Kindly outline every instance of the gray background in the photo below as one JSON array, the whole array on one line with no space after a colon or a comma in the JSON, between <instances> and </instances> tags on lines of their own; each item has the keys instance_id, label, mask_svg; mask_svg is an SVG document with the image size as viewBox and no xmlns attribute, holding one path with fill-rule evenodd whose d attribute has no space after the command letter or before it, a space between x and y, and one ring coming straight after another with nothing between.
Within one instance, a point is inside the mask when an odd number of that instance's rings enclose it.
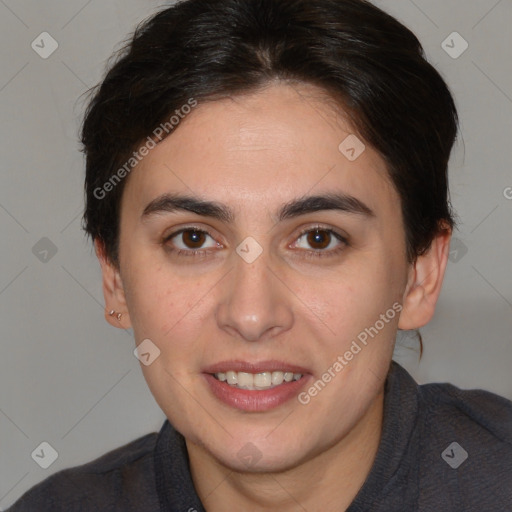
<instances>
[{"instance_id":1,"label":"gray background","mask_svg":"<svg viewBox=\"0 0 512 512\"><path fill-rule=\"evenodd\" d=\"M135 345L131 333L109 327L104 318L99 265L79 226L83 200L83 161L77 145L77 131L83 106L80 95L101 78L109 55L142 19L154 12L161 2L145 0L46 0L0 0L0 76L1 150L0 225L1 229L0 280L1 354L0 371L0 511L10 505L28 488L60 469L84 463L143 434L159 429L165 418L148 391L133 351ZM419 382L448 381L464 388L483 387L512 399L512 235L512 176L510 155L512 126L512 2L508 0L383 0L374 2L398 18L419 36L430 61L439 69L453 90L460 113L462 135L450 162L451 197L461 221L452 250L444 285L434 320L422 330L426 349L420 364L416 345L409 332L400 336L396 357ZM45 440L58 451L58 457L48 469L42 469L30 455ZM48 59L41 58L30 45L45 30L60 44ZM453 59L441 45L456 30L470 45L462 55ZM461 49L461 41L448 39L452 52Z\"/></svg>"}]
</instances>

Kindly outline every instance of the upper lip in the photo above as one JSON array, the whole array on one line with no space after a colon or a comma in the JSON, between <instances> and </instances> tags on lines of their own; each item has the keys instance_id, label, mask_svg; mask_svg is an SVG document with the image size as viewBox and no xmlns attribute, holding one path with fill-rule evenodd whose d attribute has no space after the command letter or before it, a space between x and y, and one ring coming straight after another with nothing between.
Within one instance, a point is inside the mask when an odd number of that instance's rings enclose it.
<instances>
[{"instance_id":1,"label":"upper lip","mask_svg":"<svg viewBox=\"0 0 512 512\"><path fill-rule=\"evenodd\" d=\"M261 373L267 371L279 371L306 374L310 372L303 367L285 362L276 360L272 360L253 362L238 360L231 360L229 361L224 361L213 364L203 369L204 373L214 374L222 372L233 371L252 373Z\"/></svg>"}]
</instances>

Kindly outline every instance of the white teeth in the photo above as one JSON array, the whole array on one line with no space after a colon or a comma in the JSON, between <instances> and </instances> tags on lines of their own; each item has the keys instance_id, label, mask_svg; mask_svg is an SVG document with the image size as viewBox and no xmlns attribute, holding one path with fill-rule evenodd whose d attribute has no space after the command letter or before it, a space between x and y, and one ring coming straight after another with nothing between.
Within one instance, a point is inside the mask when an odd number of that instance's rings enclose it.
<instances>
[{"instance_id":1,"label":"white teeth","mask_svg":"<svg viewBox=\"0 0 512 512\"><path fill-rule=\"evenodd\" d=\"M276 371L271 372L269 371L262 372L255 374L244 372L226 371L228 372L220 372L215 374L215 377L220 381L241 389L254 390L260 390L269 389L282 384L285 382L290 382L293 380L299 380L303 375L299 373Z\"/></svg>"},{"instance_id":2,"label":"white teeth","mask_svg":"<svg viewBox=\"0 0 512 512\"><path fill-rule=\"evenodd\" d=\"M274 371L276 372L272 372L272 374L271 381L272 385L279 385L283 383L284 379L284 373L280 371Z\"/></svg>"},{"instance_id":3,"label":"white teeth","mask_svg":"<svg viewBox=\"0 0 512 512\"><path fill-rule=\"evenodd\" d=\"M226 379L228 384L232 385L236 385L238 381L238 376L237 372L232 371L228 371L227 373L226 371Z\"/></svg>"},{"instance_id":4,"label":"white teeth","mask_svg":"<svg viewBox=\"0 0 512 512\"><path fill-rule=\"evenodd\" d=\"M272 373L270 372L265 372L254 375L254 386L259 389L266 389L271 387L272 383Z\"/></svg>"},{"instance_id":5,"label":"white teeth","mask_svg":"<svg viewBox=\"0 0 512 512\"><path fill-rule=\"evenodd\" d=\"M244 372L238 372L237 382L238 386L239 387L243 389L248 389L253 387L254 383L254 378L252 374Z\"/></svg>"}]
</instances>

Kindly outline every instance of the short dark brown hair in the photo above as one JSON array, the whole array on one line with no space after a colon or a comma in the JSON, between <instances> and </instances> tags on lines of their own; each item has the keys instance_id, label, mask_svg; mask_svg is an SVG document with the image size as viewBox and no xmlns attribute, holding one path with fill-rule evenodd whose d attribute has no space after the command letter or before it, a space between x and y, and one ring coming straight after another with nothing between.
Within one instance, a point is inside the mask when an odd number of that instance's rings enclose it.
<instances>
[{"instance_id":1,"label":"short dark brown hair","mask_svg":"<svg viewBox=\"0 0 512 512\"><path fill-rule=\"evenodd\" d=\"M401 198L408 261L412 262L427 250L436 234L455 225L448 189L448 159L457 134L458 118L453 98L443 78L426 60L422 46L414 34L394 18L366 0L185 0L156 14L139 26L129 44L124 48L100 85L95 89L84 118L82 140L86 161L84 230L94 239L102 240L108 260L118 265L119 219L121 198L125 180L120 180L104 196L97 193L130 158L144 140L192 98L199 103L255 91L276 79L316 85L328 94L349 117L357 134L384 158L390 178Z\"/></svg>"}]
</instances>

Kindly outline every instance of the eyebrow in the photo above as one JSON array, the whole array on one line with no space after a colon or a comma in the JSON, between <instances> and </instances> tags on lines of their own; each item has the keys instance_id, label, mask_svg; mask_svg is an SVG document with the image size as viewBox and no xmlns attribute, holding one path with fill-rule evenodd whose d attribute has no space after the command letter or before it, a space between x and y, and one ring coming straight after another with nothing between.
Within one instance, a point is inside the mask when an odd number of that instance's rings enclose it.
<instances>
[{"instance_id":1,"label":"eyebrow","mask_svg":"<svg viewBox=\"0 0 512 512\"><path fill-rule=\"evenodd\" d=\"M350 195L339 193L328 193L328 194L300 197L285 204L277 211L277 220L281 221L298 217L310 213L326 210L335 210L351 214L360 215L366 218L376 217L374 211L360 200ZM200 216L210 217L226 223L232 223L235 218L233 211L227 206L221 203L201 199L193 196L177 194L163 194L150 202L145 208L141 216L143 221L154 215L179 211L186 211L194 213Z\"/></svg>"}]
</instances>

